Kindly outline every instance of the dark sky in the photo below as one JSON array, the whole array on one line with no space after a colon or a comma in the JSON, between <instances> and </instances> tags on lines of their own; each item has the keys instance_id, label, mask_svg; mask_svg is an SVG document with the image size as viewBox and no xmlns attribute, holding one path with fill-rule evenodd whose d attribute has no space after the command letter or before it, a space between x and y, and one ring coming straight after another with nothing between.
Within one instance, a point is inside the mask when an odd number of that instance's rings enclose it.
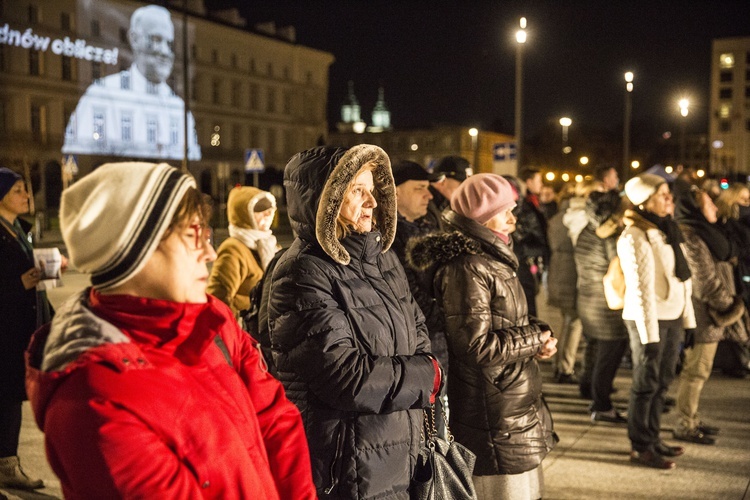
<instances>
[{"instance_id":1,"label":"dark sky","mask_svg":"<svg viewBox=\"0 0 750 500\"><path fill-rule=\"evenodd\" d=\"M336 124L348 81L353 80L364 119L369 122L379 83L383 85L393 125L399 129L443 124L489 127L500 124L499 131L513 133L516 32L520 16L528 18L528 40L524 49L524 132L527 137L561 116L570 116L575 126L622 130L625 70L635 72L635 90L633 94L633 124L660 130L675 129L679 114L677 99L684 94L691 99L688 132L707 131L711 42L712 38L750 36L750 0L676 1L667 0L631 1L593 0L498 1L436 1L328 0L324 2L277 0L206 0L207 7L237 7L250 24L274 20L278 26L295 25L298 43L330 52L337 58L330 70L329 121Z\"/></svg>"}]
</instances>

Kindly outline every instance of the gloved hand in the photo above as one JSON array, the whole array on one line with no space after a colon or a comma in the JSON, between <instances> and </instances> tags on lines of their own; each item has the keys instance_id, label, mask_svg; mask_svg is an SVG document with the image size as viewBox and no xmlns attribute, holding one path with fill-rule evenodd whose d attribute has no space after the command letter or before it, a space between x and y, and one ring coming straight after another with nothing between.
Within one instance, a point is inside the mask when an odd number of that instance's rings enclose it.
<instances>
[{"instance_id":1,"label":"gloved hand","mask_svg":"<svg viewBox=\"0 0 750 500\"><path fill-rule=\"evenodd\" d=\"M685 337L684 344L683 344L685 349L694 347L695 343L695 338L696 330L694 329L686 329L685 332Z\"/></svg>"},{"instance_id":2,"label":"gloved hand","mask_svg":"<svg viewBox=\"0 0 750 500\"><path fill-rule=\"evenodd\" d=\"M654 343L649 343L645 344L644 349L644 353L647 358L652 359L657 357L659 353L660 345L659 341Z\"/></svg>"}]
</instances>

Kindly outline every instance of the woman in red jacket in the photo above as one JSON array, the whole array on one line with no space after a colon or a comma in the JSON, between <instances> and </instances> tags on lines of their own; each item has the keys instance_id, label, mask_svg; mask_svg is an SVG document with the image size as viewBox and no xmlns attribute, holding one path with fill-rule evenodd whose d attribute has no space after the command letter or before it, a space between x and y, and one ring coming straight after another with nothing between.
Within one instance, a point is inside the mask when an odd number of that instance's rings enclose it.
<instances>
[{"instance_id":1,"label":"woman in red jacket","mask_svg":"<svg viewBox=\"0 0 750 500\"><path fill-rule=\"evenodd\" d=\"M29 368L27 386L37 422L45 434L47 457L62 486L65 498L315 498L305 435L298 409L285 398L282 386L266 372L254 340L240 330L228 306L205 293L208 273L206 264L217 257L206 238L204 211L194 179L165 164L121 163L102 166L63 192L60 225L73 265L81 272L90 273L93 287L71 298L60 308L52 324L36 333L26 357Z\"/></svg>"}]
</instances>

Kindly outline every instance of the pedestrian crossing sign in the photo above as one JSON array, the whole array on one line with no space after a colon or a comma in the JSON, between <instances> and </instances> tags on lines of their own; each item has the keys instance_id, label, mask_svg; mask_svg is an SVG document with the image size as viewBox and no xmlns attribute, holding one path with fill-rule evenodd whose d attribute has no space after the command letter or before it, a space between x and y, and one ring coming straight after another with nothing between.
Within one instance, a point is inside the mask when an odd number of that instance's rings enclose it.
<instances>
[{"instance_id":1,"label":"pedestrian crossing sign","mask_svg":"<svg viewBox=\"0 0 750 500\"><path fill-rule=\"evenodd\" d=\"M246 149L245 152L244 165L245 165L244 169L246 173L259 173L265 171L264 153L262 149Z\"/></svg>"}]
</instances>

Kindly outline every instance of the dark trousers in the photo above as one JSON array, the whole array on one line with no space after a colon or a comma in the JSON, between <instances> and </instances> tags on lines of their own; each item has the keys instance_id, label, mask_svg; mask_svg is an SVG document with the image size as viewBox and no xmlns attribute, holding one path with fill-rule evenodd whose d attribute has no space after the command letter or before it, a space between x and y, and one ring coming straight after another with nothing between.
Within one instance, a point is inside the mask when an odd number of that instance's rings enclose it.
<instances>
[{"instance_id":1,"label":"dark trousers","mask_svg":"<svg viewBox=\"0 0 750 500\"><path fill-rule=\"evenodd\" d=\"M676 366L679 358L680 346L684 339L684 331L681 318L675 320L659 321L659 343L642 345L634 320L624 320L629 334L633 365L633 379L628 411L628 433L633 450L641 452L646 451L654 451L654 447L659 441L660 422L666 393L676 374Z\"/></svg>"},{"instance_id":2,"label":"dark trousers","mask_svg":"<svg viewBox=\"0 0 750 500\"><path fill-rule=\"evenodd\" d=\"M586 340L583 359L583 369L579 379L579 387L581 396L588 399L592 399L592 383L594 368L596 364L598 340L588 335L587 336L585 330L583 334Z\"/></svg>"},{"instance_id":3,"label":"dark trousers","mask_svg":"<svg viewBox=\"0 0 750 500\"><path fill-rule=\"evenodd\" d=\"M613 407L610 396L612 392L613 382L620 364L624 352L628 343L628 339L608 340L596 339L596 350L593 368L591 372L591 392L593 401L591 407L591 411L610 411Z\"/></svg>"},{"instance_id":4,"label":"dark trousers","mask_svg":"<svg viewBox=\"0 0 750 500\"><path fill-rule=\"evenodd\" d=\"M0 401L0 458L16 456L18 452L19 438L22 420L22 402L18 401Z\"/></svg>"},{"instance_id":5,"label":"dark trousers","mask_svg":"<svg viewBox=\"0 0 750 500\"><path fill-rule=\"evenodd\" d=\"M536 296L538 289L538 285L537 278L532 274L528 263L521 259L519 259L519 265L517 273L519 281L525 293L529 316L537 317Z\"/></svg>"}]
</instances>

